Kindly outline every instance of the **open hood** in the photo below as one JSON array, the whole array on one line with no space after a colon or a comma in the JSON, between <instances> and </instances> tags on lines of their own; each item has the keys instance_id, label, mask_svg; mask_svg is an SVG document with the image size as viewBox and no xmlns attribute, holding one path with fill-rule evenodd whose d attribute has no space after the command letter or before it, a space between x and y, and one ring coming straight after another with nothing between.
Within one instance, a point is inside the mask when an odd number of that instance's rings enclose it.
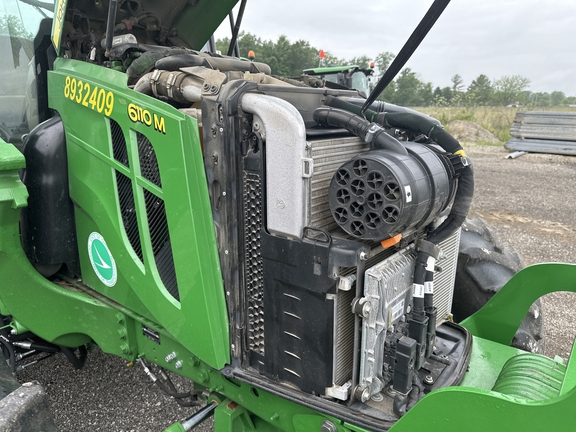
<instances>
[{"instance_id":1,"label":"open hood","mask_svg":"<svg viewBox=\"0 0 576 432\"><path fill-rule=\"evenodd\" d=\"M135 19L146 22L148 34L151 39L157 39L168 38L174 40L176 45L182 45L195 49L200 49L208 40L235 5L238 0L117 0L116 26L121 25ZM59 20L62 25L66 16L70 17L70 12L77 16L78 14L92 21L98 21L105 25L107 19L110 0L105 0L98 2L91 0L58 0L55 7L55 20L57 29ZM56 37L61 36L56 30Z\"/></svg>"}]
</instances>

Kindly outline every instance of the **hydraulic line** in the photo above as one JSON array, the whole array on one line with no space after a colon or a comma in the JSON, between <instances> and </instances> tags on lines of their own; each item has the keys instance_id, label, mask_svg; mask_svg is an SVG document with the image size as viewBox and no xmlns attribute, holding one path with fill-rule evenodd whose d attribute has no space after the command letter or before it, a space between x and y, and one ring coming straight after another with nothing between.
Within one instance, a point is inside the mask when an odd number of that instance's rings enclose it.
<instances>
[{"instance_id":1,"label":"hydraulic line","mask_svg":"<svg viewBox=\"0 0 576 432\"><path fill-rule=\"evenodd\" d=\"M168 384L166 384L160 380L158 378L147 366L143 359L137 359L136 362L141 364L146 375L148 375L152 382L158 386L163 391L170 396L175 398L178 404L185 407L198 406L202 402L196 399L198 395L202 391L194 390L187 392L178 392L169 378L161 369L160 374L165 378ZM193 398L193 399L187 402L182 399Z\"/></svg>"},{"instance_id":2,"label":"hydraulic line","mask_svg":"<svg viewBox=\"0 0 576 432\"><path fill-rule=\"evenodd\" d=\"M426 270L425 276L424 287L424 295L425 293L424 301L424 306L426 311L433 307L433 286L435 259L433 256L428 256L425 270Z\"/></svg>"},{"instance_id":3,"label":"hydraulic line","mask_svg":"<svg viewBox=\"0 0 576 432\"><path fill-rule=\"evenodd\" d=\"M83 345L78 347L79 357L77 357L73 349L68 347L60 346L59 347L61 351L71 363L75 369L81 369L84 365L87 358L87 348Z\"/></svg>"},{"instance_id":4,"label":"hydraulic line","mask_svg":"<svg viewBox=\"0 0 576 432\"><path fill-rule=\"evenodd\" d=\"M189 431L201 423L212 415L218 406L217 402L212 402L203 408L198 411L192 416L185 421L181 423L182 426L185 431Z\"/></svg>"}]
</instances>

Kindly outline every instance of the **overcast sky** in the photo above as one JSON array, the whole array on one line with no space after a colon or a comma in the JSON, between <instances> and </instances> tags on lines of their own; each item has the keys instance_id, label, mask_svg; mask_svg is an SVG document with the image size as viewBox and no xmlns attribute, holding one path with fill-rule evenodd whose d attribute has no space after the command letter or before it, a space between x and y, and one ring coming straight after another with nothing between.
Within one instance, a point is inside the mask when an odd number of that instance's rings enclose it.
<instances>
[{"instance_id":1,"label":"overcast sky","mask_svg":"<svg viewBox=\"0 0 576 432\"><path fill-rule=\"evenodd\" d=\"M443 87L452 85L450 79L455 73L462 76L466 86L482 72L493 80L505 75L521 75L531 79L530 90L543 92L562 91L568 96L576 96L576 0L452 0L432 30L406 65L419 74L421 80ZM241 28L264 39L276 40L280 35L285 35L292 41L303 39L309 41L312 46L323 49L340 58L350 58L363 55L374 58L378 53L388 51L397 53L431 5L432 0L375 0L368 2L337 0L324 1L310 0L273 1L269 0L248 0ZM231 35L227 20L215 36L222 37Z\"/></svg>"}]
</instances>

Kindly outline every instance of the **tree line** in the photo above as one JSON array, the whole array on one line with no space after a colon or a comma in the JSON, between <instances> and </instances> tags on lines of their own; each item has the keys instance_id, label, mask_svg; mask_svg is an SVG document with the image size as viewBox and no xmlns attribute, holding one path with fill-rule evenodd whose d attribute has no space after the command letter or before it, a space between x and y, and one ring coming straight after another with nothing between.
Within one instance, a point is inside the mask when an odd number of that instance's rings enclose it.
<instances>
[{"instance_id":1,"label":"tree line","mask_svg":"<svg viewBox=\"0 0 576 432\"><path fill-rule=\"evenodd\" d=\"M455 74L451 79L451 85L445 87L435 86L430 82L423 82L418 73L409 68L405 68L377 99L405 106L508 106L512 105L544 107L560 107L576 104L576 96L566 96L562 91L544 92L533 92L529 91L530 79L519 75L508 75L492 80L483 73L467 85L459 74ZM277 41L263 40L252 33L241 33L238 39L239 53L246 58L249 51L255 52L255 60L269 65L275 75L298 78L304 69L322 66L357 65L363 68L369 68L371 62L374 61L374 74L371 78L372 85L376 83L395 57L394 53L386 52L380 53L373 60L365 55L349 59L339 58L325 51L325 58L319 58L319 49L310 45L309 41L301 40L292 42L284 35L279 37ZM217 49L223 53L227 53L230 41L227 37L216 41Z\"/></svg>"}]
</instances>

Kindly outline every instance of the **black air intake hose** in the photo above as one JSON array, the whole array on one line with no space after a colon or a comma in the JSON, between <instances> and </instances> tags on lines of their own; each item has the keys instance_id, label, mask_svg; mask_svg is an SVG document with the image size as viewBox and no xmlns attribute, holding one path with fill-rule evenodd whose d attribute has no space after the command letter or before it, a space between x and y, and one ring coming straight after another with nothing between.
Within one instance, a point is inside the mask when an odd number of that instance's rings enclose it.
<instances>
[{"instance_id":1,"label":"black air intake hose","mask_svg":"<svg viewBox=\"0 0 576 432\"><path fill-rule=\"evenodd\" d=\"M314 111L313 118L319 125L343 128L362 139L366 140L367 135L373 124L361 117L345 110L333 108L319 108ZM409 155L404 146L397 140L388 134L382 129L378 129L374 134L370 141L373 148L387 150L404 155Z\"/></svg>"},{"instance_id":2,"label":"black air intake hose","mask_svg":"<svg viewBox=\"0 0 576 432\"><path fill-rule=\"evenodd\" d=\"M430 138L447 152L452 153L456 153L463 150L459 142L451 135L447 132L437 123L423 115L409 112L379 112L379 106L378 111L366 110L365 114L367 119L385 127L404 129L408 129L425 135ZM354 104L332 96L328 96L325 103L329 106L345 110L360 116L362 108Z\"/></svg>"},{"instance_id":3,"label":"black air intake hose","mask_svg":"<svg viewBox=\"0 0 576 432\"><path fill-rule=\"evenodd\" d=\"M446 151L450 153L456 153L463 150L459 142L448 133L437 123L423 115L409 112L379 112L371 110L366 110L365 115L368 120L379 124L385 127L405 129L411 130L426 135L439 145ZM361 107L341 99L331 96L326 97L325 105L345 110L360 116L361 114ZM381 106L377 106L378 110Z\"/></svg>"},{"instance_id":4,"label":"black air intake hose","mask_svg":"<svg viewBox=\"0 0 576 432\"><path fill-rule=\"evenodd\" d=\"M436 123L428 119L414 114L397 112L399 113L383 113L376 116L383 118L383 126L397 128L406 129L418 132L427 136L439 145L446 151L454 154L463 149L457 140Z\"/></svg>"}]
</instances>

